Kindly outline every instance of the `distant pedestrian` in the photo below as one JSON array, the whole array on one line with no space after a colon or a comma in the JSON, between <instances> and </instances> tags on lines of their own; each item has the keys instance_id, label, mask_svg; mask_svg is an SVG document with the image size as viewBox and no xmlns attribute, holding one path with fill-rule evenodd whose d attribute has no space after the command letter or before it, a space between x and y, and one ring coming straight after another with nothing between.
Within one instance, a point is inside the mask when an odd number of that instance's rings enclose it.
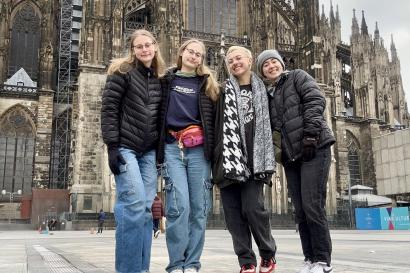
<instances>
[{"instance_id":1,"label":"distant pedestrian","mask_svg":"<svg viewBox=\"0 0 410 273\"><path fill-rule=\"evenodd\" d=\"M102 210L104 209L100 209L100 211L98 217L98 229L97 234L100 233L102 233L103 229L103 227L105 220L106 216L104 211Z\"/></svg>"},{"instance_id":2,"label":"distant pedestrian","mask_svg":"<svg viewBox=\"0 0 410 273\"><path fill-rule=\"evenodd\" d=\"M158 238L160 231L159 224L161 219L165 216L163 204L161 198L157 195L156 195L152 206L153 224L154 238Z\"/></svg>"}]
</instances>

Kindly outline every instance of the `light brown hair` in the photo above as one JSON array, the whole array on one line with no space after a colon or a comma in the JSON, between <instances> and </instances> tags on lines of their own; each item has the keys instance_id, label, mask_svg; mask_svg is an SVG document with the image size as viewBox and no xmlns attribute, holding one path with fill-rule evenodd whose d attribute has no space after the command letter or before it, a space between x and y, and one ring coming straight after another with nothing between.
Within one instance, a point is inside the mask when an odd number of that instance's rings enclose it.
<instances>
[{"instance_id":1,"label":"light brown hair","mask_svg":"<svg viewBox=\"0 0 410 273\"><path fill-rule=\"evenodd\" d=\"M196 72L198 76L209 75L207 81L205 89L205 93L211 100L216 101L219 95L219 85L214 75L208 66L205 65L206 51L204 43L202 41L195 39L189 39L183 43L180 47L178 51L177 59L176 63L179 70L182 68L182 54L185 49L188 45L192 43L196 43L200 45L203 51L200 64L196 69Z\"/></svg>"},{"instance_id":2,"label":"light brown hair","mask_svg":"<svg viewBox=\"0 0 410 273\"><path fill-rule=\"evenodd\" d=\"M122 58L113 59L108 69L108 74L113 74L117 72L124 74L131 70L133 66L137 65L137 59L134 52L133 47L133 43L135 39L139 36L146 36L153 40L152 41L155 47L155 53L154 57L152 61L152 67L154 71L155 76L159 77L164 74L165 68L165 63L162 57L159 46L157 41L152 33L144 29L138 29L133 32L130 36L128 40L127 51L127 56Z\"/></svg>"}]
</instances>

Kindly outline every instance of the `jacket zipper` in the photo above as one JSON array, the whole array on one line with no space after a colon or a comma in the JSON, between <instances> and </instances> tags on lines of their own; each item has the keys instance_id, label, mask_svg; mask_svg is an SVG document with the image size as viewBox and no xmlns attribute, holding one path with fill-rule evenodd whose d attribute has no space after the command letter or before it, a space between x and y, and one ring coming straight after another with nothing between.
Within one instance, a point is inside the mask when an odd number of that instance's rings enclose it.
<instances>
[{"instance_id":1,"label":"jacket zipper","mask_svg":"<svg viewBox=\"0 0 410 273\"><path fill-rule=\"evenodd\" d=\"M288 141L288 136L286 131L285 128L282 128L281 132L282 131L284 135L285 144L286 148L286 150L289 154L288 155L291 161L295 161L294 154L293 156L293 151L292 147Z\"/></svg>"}]
</instances>

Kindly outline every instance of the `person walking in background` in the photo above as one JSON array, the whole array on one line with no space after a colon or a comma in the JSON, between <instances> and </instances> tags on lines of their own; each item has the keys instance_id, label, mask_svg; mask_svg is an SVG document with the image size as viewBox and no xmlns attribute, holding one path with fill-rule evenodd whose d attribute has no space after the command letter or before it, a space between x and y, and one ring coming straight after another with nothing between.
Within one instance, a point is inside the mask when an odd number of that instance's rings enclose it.
<instances>
[{"instance_id":1,"label":"person walking in background","mask_svg":"<svg viewBox=\"0 0 410 273\"><path fill-rule=\"evenodd\" d=\"M160 233L160 229L159 225L162 218L163 217L165 216L164 209L162 201L158 195L156 195L152 206L153 224L154 238L156 238L158 237Z\"/></svg>"},{"instance_id":2,"label":"person walking in background","mask_svg":"<svg viewBox=\"0 0 410 273\"><path fill-rule=\"evenodd\" d=\"M104 211L102 210L104 209L100 209L100 211L98 215L98 229L97 234L103 232L103 227L105 220L106 216Z\"/></svg>"},{"instance_id":3,"label":"person walking in background","mask_svg":"<svg viewBox=\"0 0 410 273\"><path fill-rule=\"evenodd\" d=\"M264 79L269 93L271 124L273 135L277 135L276 140L276 145L282 148L281 159L284 168L288 186L295 212L295 218L297 223L303 251L305 258L303 266L297 273L329 273L333 272L331 264L331 253L332 247L325 209L327 182L331 159L331 145L335 143L335 139L324 118L324 113L326 101L316 82L309 74L302 70L285 71L285 65L279 53L275 50L265 50L257 58L257 71Z\"/></svg>"},{"instance_id":4,"label":"person walking in background","mask_svg":"<svg viewBox=\"0 0 410 273\"><path fill-rule=\"evenodd\" d=\"M114 209L116 229L115 266L117 273L134 273L149 272L152 238L152 217L151 208L157 189L156 148L158 140L158 121L161 98L161 90L158 78L163 72L165 67L157 42L152 33L145 30L136 30L129 37L127 48L127 57L113 60L108 70L108 75L102 97L101 121L102 135L104 142L108 148L108 159L110 169L114 175L116 186L116 201Z\"/></svg>"},{"instance_id":5,"label":"person walking in background","mask_svg":"<svg viewBox=\"0 0 410 273\"><path fill-rule=\"evenodd\" d=\"M183 43L178 52L177 67L169 70L161 82L163 92L161 116L161 136L158 151L158 161L162 166L162 175L165 181L166 204L165 211L167 219L166 226L166 239L169 257L169 264L166 268L167 272L178 273L191 273L198 272L201 267L200 259L204 245L207 217L211 204L210 161L212 157L214 138L214 102L217 98L219 89L218 85L211 72L205 65L205 46L200 40L192 39Z\"/></svg>"},{"instance_id":6,"label":"person walking in background","mask_svg":"<svg viewBox=\"0 0 410 273\"><path fill-rule=\"evenodd\" d=\"M216 141L213 164L213 182L219 186L227 227L232 237L234 250L238 258L241 273L256 273L257 260L252 247L252 234L258 247L261 258L259 273L269 273L274 272L276 264L275 256L276 250L276 245L271 233L269 213L264 206L264 184L272 185L271 178L275 169L274 150L270 127L268 100L266 89L262 81L255 73L251 72L252 54L247 48L232 46L227 50L226 63L230 76L223 85L216 110L215 137Z\"/></svg>"}]
</instances>

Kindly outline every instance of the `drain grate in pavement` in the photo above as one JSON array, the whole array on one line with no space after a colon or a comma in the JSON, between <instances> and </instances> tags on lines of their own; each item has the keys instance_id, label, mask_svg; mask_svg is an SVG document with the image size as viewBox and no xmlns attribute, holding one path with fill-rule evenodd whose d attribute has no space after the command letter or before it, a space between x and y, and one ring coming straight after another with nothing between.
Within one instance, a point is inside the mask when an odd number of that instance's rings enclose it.
<instances>
[{"instance_id":1,"label":"drain grate in pavement","mask_svg":"<svg viewBox=\"0 0 410 273\"><path fill-rule=\"evenodd\" d=\"M56 273L82 273L82 272L71 264L61 256L53 252L42 246L38 245L33 245L33 248L40 254L43 259L45 264L51 272Z\"/></svg>"}]
</instances>

